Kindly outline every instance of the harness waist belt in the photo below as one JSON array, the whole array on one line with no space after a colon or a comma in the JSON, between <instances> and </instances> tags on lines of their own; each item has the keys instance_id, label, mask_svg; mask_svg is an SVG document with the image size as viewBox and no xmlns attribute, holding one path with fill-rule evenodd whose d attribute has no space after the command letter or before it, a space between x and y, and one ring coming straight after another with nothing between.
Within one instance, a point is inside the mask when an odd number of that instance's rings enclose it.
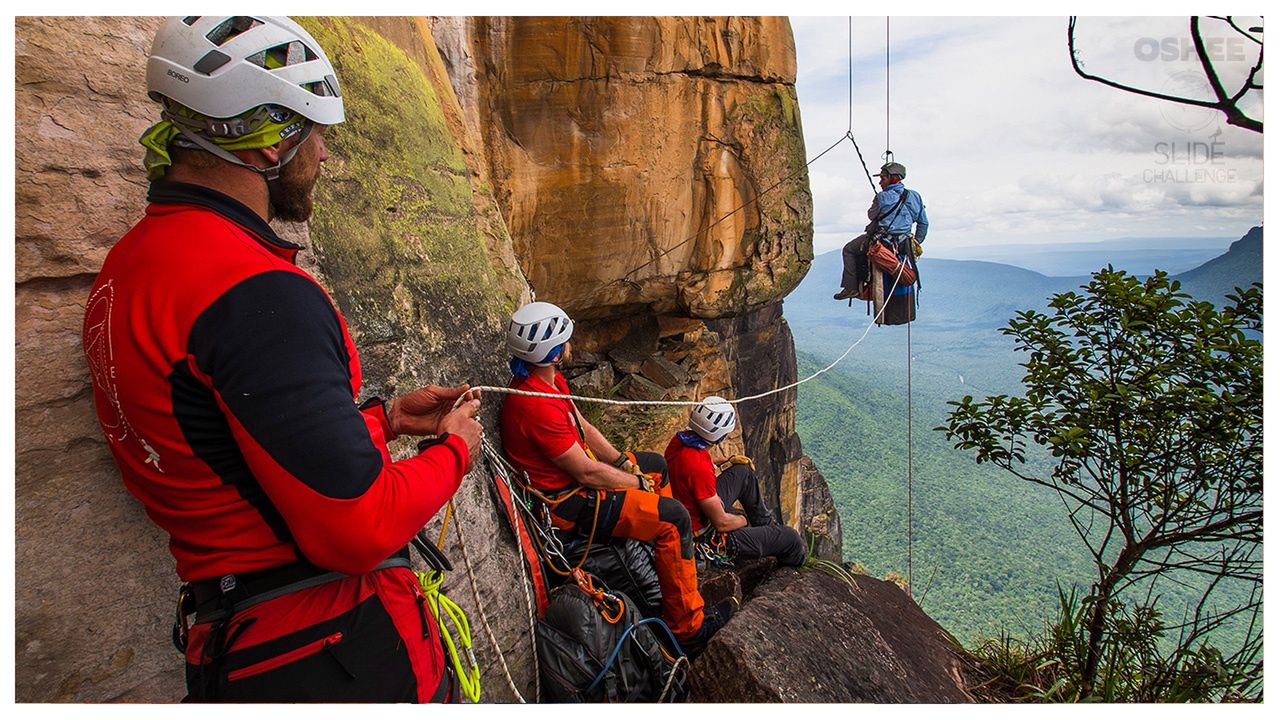
<instances>
[{"instance_id":1,"label":"harness waist belt","mask_svg":"<svg viewBox=\"0 0 1280 720\"><path fill-rule=\"evenodd\" d=\"M210 622L222 618L229 607L237 611L286 594L347 577L343 574L328 570L304 560L256 572L229 575L192 582L190 586L196 610L196 623ZM409 551L407 546L377 566L375 570L397 567L410 567Z\"/></svg>"}]
</instances>

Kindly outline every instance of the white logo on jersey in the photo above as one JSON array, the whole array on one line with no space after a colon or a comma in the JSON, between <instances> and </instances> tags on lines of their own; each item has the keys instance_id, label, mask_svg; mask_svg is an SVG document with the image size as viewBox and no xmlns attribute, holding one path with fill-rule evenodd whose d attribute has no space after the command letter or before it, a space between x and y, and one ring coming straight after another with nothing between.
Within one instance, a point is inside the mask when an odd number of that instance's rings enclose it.
<instances>
[{"instance_id":1,"label":"white logo on jersey","mask_svg":"<svg viewBox=\"0 0 1280 720\"><path fill-rule=\"evenodd\" d=\"M106 436L110 442L120 444L133 435L147 454L145 463L154 465L157 471L163 473L158 452L133 429L123 411L119 397L111 341L112 302L114 297L113 283L109 280L91 295L86 306L85 335L85 349L93 383L100 392L98 397L106 400L105 404L99 403L98 414Z\"/></svg>"}]
</instances>

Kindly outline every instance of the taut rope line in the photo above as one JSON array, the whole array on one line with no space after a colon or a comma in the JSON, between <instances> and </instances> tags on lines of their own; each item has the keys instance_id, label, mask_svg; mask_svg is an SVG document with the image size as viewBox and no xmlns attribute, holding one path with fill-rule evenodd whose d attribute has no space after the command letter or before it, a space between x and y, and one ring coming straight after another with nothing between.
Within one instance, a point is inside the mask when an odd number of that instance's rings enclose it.
<instances>
[{"instance_id":1,"label":"taut rope line","mask_svg":"<svg viewBox=\"0 0 1280 720\"><path fill-rule=\"evenodd\" d=\"M583 402L621 406L702 406L702 400L618 400L585 396L528 391L505 387L480 385L471 387L470 390L534 397L542 397L558 399L569 399ZM852 350L866 338L872 328L881 320L887 303L885 303L857 340L852 344L831 364L807 377L782 387L737 399L725 400L727 404L735 405L746 402L759 399L791 389L808 382L829 371L846 358ZM906 267L903 263L895 276L893 285L888 292L889 297L898 286L902 271Z\"/></svg>"}]
</instances>

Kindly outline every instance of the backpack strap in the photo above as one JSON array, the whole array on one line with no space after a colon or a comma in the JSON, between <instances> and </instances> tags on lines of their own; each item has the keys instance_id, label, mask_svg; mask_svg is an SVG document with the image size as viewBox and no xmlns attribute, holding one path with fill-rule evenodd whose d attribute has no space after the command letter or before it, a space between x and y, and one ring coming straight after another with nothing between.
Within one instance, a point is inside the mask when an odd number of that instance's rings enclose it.
<instances>
[{"instance_id":1,"label":"backpack strap","mask_svg":"<svg viewBox=\"0 0 1280 720\"><path fill-rule=\"evenodd\" d=\"M903 191L892 209L886 211L873 220L867 230L874 230L879 224L879 223L891 214L895 220L903 207L910 191L904 186Z\"/></svg>"}]
</instances>

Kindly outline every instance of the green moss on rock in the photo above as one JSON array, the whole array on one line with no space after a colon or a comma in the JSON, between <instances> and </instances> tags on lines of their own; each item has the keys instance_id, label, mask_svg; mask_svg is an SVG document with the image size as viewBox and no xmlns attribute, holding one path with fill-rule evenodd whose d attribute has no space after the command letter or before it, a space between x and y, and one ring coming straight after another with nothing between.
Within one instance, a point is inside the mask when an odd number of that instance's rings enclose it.
<instances>
[{"instance_id":1,"label":"green moss on rock","mask_svg":"<svg viewBox=\"0 0 1280 720\"><path fill-rule=\"evenodd\" d=\"M397 288L406 289L416 306L445 304L476 318L496 318L507 310L505 300L488 280L492 272L476 216L463 154L447 127L439 95L419 66L399 47L353 18L302 19L302 23L329 52L341 81L347 120L331 129L327 139L331 155L316 191L316 208L311 235L322 266L343 309L357 317L364 335L379 341L403 336L405 323L416 320Z\"/></svg>"}]
</instances>

